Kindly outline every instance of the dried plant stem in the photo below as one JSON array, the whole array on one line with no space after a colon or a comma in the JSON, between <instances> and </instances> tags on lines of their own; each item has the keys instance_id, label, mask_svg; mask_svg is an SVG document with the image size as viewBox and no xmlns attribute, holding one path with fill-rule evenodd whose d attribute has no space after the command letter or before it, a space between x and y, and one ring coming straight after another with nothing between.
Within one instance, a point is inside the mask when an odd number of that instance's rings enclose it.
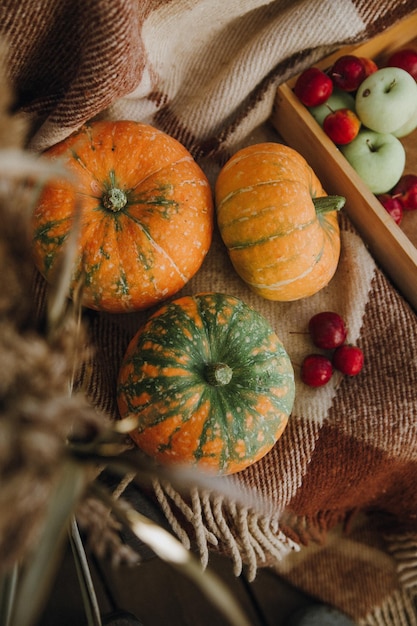
<instances>
[{"instance_id":1,"label":"dried plant stem","mask_svg":"<svg viewBox=\"0 0 417 626\"><path fill-rule=\"evenodd\" d=\"M0 583L0 624L3 626L9 626L16 593L18 574L18 567L17 563L11 570L4 575L3 579Z\"/></svg>"},{"instance_id":2,"label":"dried plant stem","mask_svg":"<svg viewBox=\"0 0 417 626\"><path fill-rule=\"evenodd\" d=\"M55 266L54 275L49 286L49 290L47 302L47 318L50 333L61 329L67 313L68 301L74 261L77 250L77 245L79 237L80 223L81 213L78 206L74 214L74 218L73 225L62 254ZM84 276L80 280L72 298L77 319L81 320L81 295Z\"/></svg>"},{"instance_id":3,"label":"dried plant stem","mask_svg":"<svg viewBox=\"0 0 417 626\"><path fill-rule=\"evenodd\" d=\"M74 560L82 596L88 625L91 626L102 626L100 611L92 579L88 562L76 520L73 518L71 522L69 536Z\"/></svg>"},{"instance_id":4,"label":"dried plant stem","mask_svg":"<svg viewBox=\"0 0 417 626\"><path fill-rule=\"evenodd\" d=\"M33 626L37 621L42 610L54 575L60 559L70 519L75 507L85 488L86 475L85 470L73 462L69 460L63 463L61 475L55 490L51 495L48 512L37 547L30 560L26 563L19 582L10 623L10 626Z\"/></svg>"},{"instance_id":5,"label":"dried plant stem","mask_svg":"<svg viewBox=\"0 0 417 626\"><path fill-rule=\"evenodd\" d=\"M47 163L43 161L35 154L31 154L22 150L21 148L6 148L1 147L0 154L0 167L3 180L22 180L26 177L36 178L37 184L42 184L53 177L58 177L72 180L67 170L61 164Z\"/></svg>"}]
</instances>

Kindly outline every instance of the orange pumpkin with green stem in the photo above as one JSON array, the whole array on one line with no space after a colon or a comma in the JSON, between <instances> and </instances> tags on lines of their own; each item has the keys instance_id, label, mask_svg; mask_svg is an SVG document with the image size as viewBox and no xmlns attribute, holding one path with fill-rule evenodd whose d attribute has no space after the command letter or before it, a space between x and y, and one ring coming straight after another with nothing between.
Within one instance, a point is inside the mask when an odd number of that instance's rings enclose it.
<instances>
[{"instance_id":1,"label":"orange pumpkin with green stem","mask_svg":"<svg viewBox=\"0 0 417 626\"><path fill-rule=\"evenodd\" d=\"M238 298L218 293L207 293L194 296L184 296L161 306L138 331L130 343L120 368L117 390L118 405L122 418L135 417L138 425L131 434L132 438L143 451L163 463L190 465L221 474L229 474L241 471L267 454L284 431L293 406L295 391L294 374L290 359L279 339L265 318Z\"/></svg>"},{"instance_id":2,"label":"orange pumpkin with green stem","mask_svg":"<svg viewBox=\"0 0 417 626\"><path fill-rule=\"evenodd\" d=\"M100 121L87 125L46 152L42 158L60 160L72 176L74 183L64 180L53 181L45 186L33 216L33 247L35 263L47 280L52 280L55 267L73 225L76 209L81 212L79 241L73 269L71 291L82 282L82 304L90 308L112 312L126 312L148 308L176 293L199 269L209 249L212 235L213 209L212 194L206 177L185 147L173 138L150 126L131 121Z\"/></svg>"},{"instance_id":3,"label":"orange pumpkin with green stem","mask_svg":"<svg viewBox=\"0 0 417 626\"><path fill-rule=\"evenodd\" d=\"M340 236L337 213L344 203L344 199L339 196L327 196L314 172L302 156L290 147L276 143L264 143L249 146L237 152L223 167L216 182L215 194L219 229L234 267L242 279L259 295L267 299L282 301L291 301L313 295L329 283L337 268L340 252Z\"/></svg>"}]
</instances>

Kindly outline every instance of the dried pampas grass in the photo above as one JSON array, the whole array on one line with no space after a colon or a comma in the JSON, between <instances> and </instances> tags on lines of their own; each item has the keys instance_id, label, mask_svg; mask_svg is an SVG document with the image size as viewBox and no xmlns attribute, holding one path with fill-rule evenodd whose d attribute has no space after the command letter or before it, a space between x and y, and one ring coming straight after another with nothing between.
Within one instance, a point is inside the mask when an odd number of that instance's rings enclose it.
<instances>
[{"instance_id":1,"label":"dried pampas grass","mask_svg":"<svg viewBox=\"0 0 417 626\"><path fill-rule=\"evenodd\" d=\"M80 437L103 428L104 424L82 393L68 396L68 377L72 372L68 365L67 350L72 354L72 346L66 340L70 334L60 343L51 345L31 329L22 334L9 320L1 320L0 325L0 367L3 374L0 381L1 412L0 419L0 567L5 568L23 559L36 541L45 515L49 498L59 476L59 468L65 458L67 438L75 433Z\"/></svg>"},{"instance_id":2,"label":"dried pampas grass","mask_svg":"<svg viewBox=\"0 0 417 626\"><path fill-rule=\"evenodd\" d=\"M74 307L68 306L53 330L41 314L42 307L35 303L35 288L40 282L31 258L30 233L30 215L43 182L55 174L24 149L26 128L24 119L12 114L13 96L4 76L0 76L0 266L2 280L0 299L0 441L0 574L6 572L17 563L23 562L36 544L44 522L49 501L60 475L60 467L68 456L68 439L87 440L108 427L110 421L90 404L81 387L77 390L77 374L87 365L91 355L86 331ZM0 46L0 56L4 51L4 46Z\"/></svg>"}]
</instances>

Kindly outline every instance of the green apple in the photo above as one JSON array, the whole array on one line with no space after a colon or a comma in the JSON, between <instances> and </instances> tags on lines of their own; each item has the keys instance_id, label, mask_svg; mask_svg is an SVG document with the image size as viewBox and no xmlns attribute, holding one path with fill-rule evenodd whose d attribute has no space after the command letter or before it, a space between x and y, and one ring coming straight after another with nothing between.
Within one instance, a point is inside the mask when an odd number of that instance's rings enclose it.
<instances>
[{"instance_id":1,"label":"green apple","mask_svg":"<svg viewBox=\"0 0 417 626\"><path fill-rule=\"evenodd\" d=\"M320 126L323 126L324 118L331 112L341 109L348 109L354 111L355 109L355 99L353 95L336 87L335 86L332 93L325 103L314 107L310 107L309 111L316 120Z\"/></svg>"},{"instance_id":2,"label":"green apple","mask_svg":"<svg viewBox=\"0 0 417 626\"><path fill-rule=\"evenodd\" d=\"M371 191L375 194L385 193L392 189L402 175L405 167L406 157L405 150L400 140L390 133L380 133L367 129L361 129L355 139L347 145L340 147L341 152Z\"/></svg>"},{"instance_id":3,"label":"green apple","mask_svg":"<svg viewBox=\"0 0 417 626\"><path fill-rule=\"evenodd\" d=\"M393 67L386 67L378 70L369 76L362 82L357 91L355 101L356 112L363 125L372 130L382 133L392 133L408 122L417 109L417 84L410 74L401 68Z\"/></svg>"},{"instance_id":4,"label":"green apple","mask_svg":"<svg viewBox=\"0 0 417 626\"><path fill-rule=\"evenodd\" d=\"M413 116L398 129L392 133L395 136L399 138L404 137L412 133L417 127L417 108Z\"/></svg>"}]
</instances>

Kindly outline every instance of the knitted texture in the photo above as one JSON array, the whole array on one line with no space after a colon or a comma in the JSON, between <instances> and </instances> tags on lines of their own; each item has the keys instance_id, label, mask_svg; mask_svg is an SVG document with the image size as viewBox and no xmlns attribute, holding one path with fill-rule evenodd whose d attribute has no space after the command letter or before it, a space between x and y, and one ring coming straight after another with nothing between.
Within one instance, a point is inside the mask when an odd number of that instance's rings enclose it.
<instances>
[{"instance_id":1,"label":"knitted texture","mask_svg":"<svg viewBox=\"0 0 417 626\"><path fill-rule=\"evenodd\" d=\"M302 384L295 364L297 393L293 412L284 435L265 458L229 480L236 488L249 489L268 503L270 516L243 510L214 495L194 492L186 502L167 485L155 485L156 496L177 534L186 543L196 542L204 563L209 561L209 550L215 549L231 555L237 575L245 564L254 577L258 566L272 566L292 583L339 608L363 625L417 625L415 598L417 582L416 400L417 374L416 348L417 322L414 312L385 277L342 211L342 254L338 269L330 285L311 298L289 304L261 300L237 278L217 231L203 266L179 295L218 290L239 297L267 317L296 365L313 347L306 332L309 317L322 310L336 310L348 321L348 341L363 348L366 366L356 379L335 375L326 387L314 390ZM341 45L371 38L417 8L416 1L358 0L274 0L92 0L88 2L68 0L3 0L0 9L0 31L9 43L8 73L16 92L15 108L28 114L32 124L31 149L43 150L77 130L86 121L96 117L137 120L154 125L179 139L199 161L212 183L225 159L242 145L262 140L280 141L268 124L277 85ZM115 396L117 372L128 343L150 311L126 316L89 313L91 333L97 356L89 391L94 403L117 419ZM45 287L40 280L38 296L42 299Z\"/></svg>"}]
</instances>

